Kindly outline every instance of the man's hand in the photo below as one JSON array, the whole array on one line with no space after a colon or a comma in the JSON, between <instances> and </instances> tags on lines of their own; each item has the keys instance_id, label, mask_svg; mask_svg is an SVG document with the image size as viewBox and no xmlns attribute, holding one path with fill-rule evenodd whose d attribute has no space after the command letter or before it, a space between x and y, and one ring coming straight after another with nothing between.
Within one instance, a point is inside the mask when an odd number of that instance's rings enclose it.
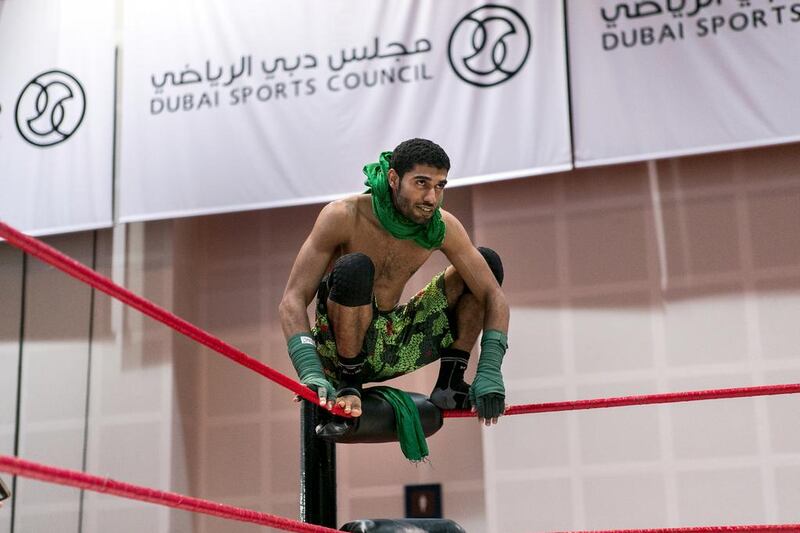
<instances>
[{"instance_id":1,"label":"man's hand","mask_svg":"<svg viewBox=\"0 0 800 533\"><path fill-rule=\"evenodd\" d=\"M498 417L502 415L505 409L505 390L501 370L502 359L507 348L506 334L497 330L488 330L483 333L481 344L481 352L475 378L470 388L470 398L473 408L473 412L477 411L480 421L488 426L497 423Z\"/></svg>"},{"instance_id":2,"label":"man's hand","mask_svg":"<svg viewBox=\"0 0 800 533\"><path fill-rule=\"evenodd\" d=\"M505 412L505 394L488 393L476 398L471 394L471 398L472 406L471 410L473 413L477 412L480 422L488 426L498 423L498 418Z\"/></svg>"},{"instance_id":3,"label":"man's hand","mask_svg":"<svg viewBox=\"0 0 800 533\"><path fill-rule=\"evenodd\" d=\"M318 376L314 375L308 376L304 379L300 380L302 384L309 386L312 390L316 390L319 400L319 405L328 408L329 410L333 408L334 399L336 395L336 391L332 384L331 384L323 374Z\"/></svg>"},{"instance_id":4,"label":"man's hand","mask_svg":"<svg viewBox=\"0 0 800 533\"><path fill-rule=\"evenodd\" d=\"M322 378L313 378L301 382L317 393L319 401L319 405L329 410L333 409L335 393L334 388L326 378L323 375ZM294 395L294 402L300 402L304 399L299 395Z\"/></svg>"},{"instance_id":5,"label":"man's hand","mask_svg":"<svg viewBox=\"0 0 800 533\"><path fill-rule=\"evenodd\" d=\"M331 409L336 395L336 390L325 376L316 349L314 341L310 334L304 332L292 336L287 343L290 357L301 383L316 391L318 396L320 405Z\"/></svg>"}]
</instances>

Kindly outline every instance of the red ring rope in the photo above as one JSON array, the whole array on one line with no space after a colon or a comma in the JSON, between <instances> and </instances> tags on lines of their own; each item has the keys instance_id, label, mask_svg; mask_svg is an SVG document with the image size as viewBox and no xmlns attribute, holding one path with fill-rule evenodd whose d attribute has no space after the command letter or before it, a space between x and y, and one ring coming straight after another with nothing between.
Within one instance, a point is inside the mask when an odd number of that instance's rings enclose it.
<instances>
[{"instance_id":1,"label":"red ring rope","mask_svg":"<svg viewBox=\"0 0 800 533\"><path fill-rule=\"evenodd\" d=\"M294 532L328 533L338 531L329 528L297 521L274 515L236 507L174 493L152 489L83 473L40 464L10 456L0 455L0 471L41 481L64 485L156 504L172 508L210 515L228 519L268 526Z\"/></svg>"},{"instance_id":2,"label":"red ring rope","mask_svg":"<svg viewBox=\"0 0 800 533\"><path fill-rule=\"evenodd\" d=\"M511 406L507 408L504 414L509 415L577 410L584 410L639 405L685 402L715 399L733 398L800 393L800 384L782 384L775 385L720 389L668 393L610 398L604 398ZM468 410L443 411L443 417L472 417L476 415Z\"/></svg>"},{"instance_id":3,"label":"red ring rope","mask_svg":"<svg viewBox=\"0 0 800 533\"><path fill-rule=\"evenodd\" d=\"M200 513L245 522L249 522L295 532L330 533L338 530L291 520L286 518L186 496L180 494L156 490L83 473L40 464L9 456L0 455L0 471L33 479L122 497L138 501L142 501L177 509ZM606 530L563 532L557 533L705 533L728 532L779 532L787 531L800 532L800 524L777 525L712 526L650 529Z\"/></svg>"},{"instance_id":4,"label":"red ring rope","mask_svg":"<svg viewBox=\"0 0 800 533\"><path fill-rule=\"evenodd\" d=\"M579 531L567 532L552 532L555 533L702 533L725 532L746 532L750 533L763 532L777 532L790 531L795 533L800 532L800 524L786 524L782 525L749 525L727 526L713 526L691 527L669 528L646 529L606 530Z\"/></svg>"}]
</instances>

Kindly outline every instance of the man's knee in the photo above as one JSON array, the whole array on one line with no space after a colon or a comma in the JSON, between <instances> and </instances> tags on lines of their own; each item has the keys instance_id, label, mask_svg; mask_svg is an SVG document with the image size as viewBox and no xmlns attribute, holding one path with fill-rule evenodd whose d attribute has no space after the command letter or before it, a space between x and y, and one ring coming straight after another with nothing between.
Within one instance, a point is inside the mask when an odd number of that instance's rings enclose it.
<instances>
[{"instance_id":1,"label":"man's knee","mask_svg":"<svg viewBox=\"0 0 800 533\"><path fill-rule=\"evenodd\" d=\"M497 281L499 285L502 285L504 277L504 272L502 262L498 254L493 249L486 247L478 247L477 249L484 258ZM465 283L464 285L463 294L472 294L469 288Z\"/></svg>"},{"instance_id":2,"label":"man's knee","mask_svg":"<svg viewBox=\"0 0 800 533\"><path fill-rule=\"evenodd\" d=\"M502 286L504 275L503 265L499 255L493 249L486 247L477 247L478 250L484 258L495 277L499 285Z\"/></svg>"},{"instance_id":3,"label":"man's knee","mask_svg":"<svg viewBox=\"0 0 800 533\"><path fill-rule=\"evenodd\" d=\"M330 291L328 297L332 302L348 307L356 307L370 304L372 300L374 277L374 264L366 254L356 252L342 256L335 263L328 281Z\"/></svg>"}]
</instances>

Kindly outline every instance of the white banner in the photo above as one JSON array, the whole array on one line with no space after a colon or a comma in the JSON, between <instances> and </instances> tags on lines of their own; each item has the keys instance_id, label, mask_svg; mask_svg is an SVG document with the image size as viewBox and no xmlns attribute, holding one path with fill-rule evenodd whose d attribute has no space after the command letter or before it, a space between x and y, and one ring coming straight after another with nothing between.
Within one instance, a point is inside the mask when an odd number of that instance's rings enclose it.
<instances>
[{"instance_id":1,"label":"white banner","mask_svg":"<svg viewBox=\"0 0 800 533\"><path fill-rule=\"evenodd\" d=\"M131 221L315 202L363 190L361 167L406 138L425 137L441 144L452 158L451 182L455 185L562 170L571 168L562 0L508 0L495 5L475 1L407 0L380 1L370 0L129 0L124 3L123 108L120 161L120 221Z\"/></svg>"},{"instance_id":2,"label":"white banner","mask_svg":"<svg viewBox=\"0 0 800 533\"><path fill-rule=\"evenodd\" d=\"M114 85L114 3L106 0L0 0L0 219L30 234L41 235L110 226L112 221L112 168Z\"/></svg>"},{"instance_id":3,"label":"white banner","mask_svg":"<svg viewBox=\"0 0 800 533\"><path fill-rule=\"evenodd\" d=\"M623 162L747 147L800 140L800 2L788 0L568 0L571 89L575 127L574 138L576 166Z\"/></svg>"}]
</instances>

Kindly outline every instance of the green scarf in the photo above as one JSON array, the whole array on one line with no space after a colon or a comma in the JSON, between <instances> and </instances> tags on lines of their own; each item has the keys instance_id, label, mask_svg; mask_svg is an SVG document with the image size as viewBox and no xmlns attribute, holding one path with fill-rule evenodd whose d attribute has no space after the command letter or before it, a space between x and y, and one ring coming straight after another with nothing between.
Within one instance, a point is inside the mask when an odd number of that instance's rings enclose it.
<instances>
[{"instance_id":1,"label":"green scarf","mask_svg":"<svg viewBox=\"0 0 800 533\"><path fill-rule=\"evenodd\" d=\"M419 224L410 220L397 211L392 200L388 177L392 152L387 151L380 154L378 162L365 165L363 171L367 178L365 184L368 188L366 192L372 194L372 203L373 211L383 227L394 237L400 239L411 239L422 247L429 249L440 248L445 236L445 225L442 219L440 208L436 209L432 218L427 224Z\"/></svg>"},{"instance_id":2,"label":"green scarf","mask_svg":"<svg viewBox=\"0 0 800 533\"><path fill-rule=\"evenodd\" d=\"M416 462L424 461L428 457L429 453L418 410L414 402L406 392L387 386L370 387L369 391L374 391L392 406L395 413L398 439L404 456L411 461Z\"/></svg>"}]
</instances>

